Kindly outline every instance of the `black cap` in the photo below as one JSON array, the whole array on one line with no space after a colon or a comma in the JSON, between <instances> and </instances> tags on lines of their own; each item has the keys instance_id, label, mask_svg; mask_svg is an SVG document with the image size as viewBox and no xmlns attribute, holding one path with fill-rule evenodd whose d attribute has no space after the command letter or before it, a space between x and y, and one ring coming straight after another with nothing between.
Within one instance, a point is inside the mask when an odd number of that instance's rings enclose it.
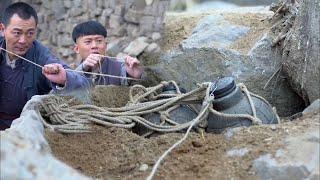
<instances>
[{"instance_id":1,"label":"black cap","mask_svg":"<svg viewBox=\"0 0 320 180\"><path fill-rule=\"evenodd\" d=\"M233 77L225 77L220 79L219 79L217 83L217 87L213 93L215 97L215 98L219 98L227 95L233 91L236 87L236 84Z\"/></svg>"}]
</instances>

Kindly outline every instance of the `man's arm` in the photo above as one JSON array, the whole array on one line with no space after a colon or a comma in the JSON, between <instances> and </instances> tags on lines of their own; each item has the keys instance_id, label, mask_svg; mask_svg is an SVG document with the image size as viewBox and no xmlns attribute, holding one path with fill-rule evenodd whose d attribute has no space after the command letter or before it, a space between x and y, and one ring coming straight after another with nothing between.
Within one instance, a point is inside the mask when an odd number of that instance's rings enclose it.
<instances>
[{"instance_id":1,"label":"man's arm","mask_svg":"<svg viewBox=\"0 0 320 180\"><path fill-rule=\"evenodd\" d=\"M85 89L89 87L90 85L88 80L82 74L70 71L66 71L66 69L70 69L68 65L53 55L51 53L47 48L41 45L40 46L40 52L39 59L44 61L43 75L51 82L51 86L54 91L67 92L73 91L74 90Z\"/></svg>"}]
</instances>

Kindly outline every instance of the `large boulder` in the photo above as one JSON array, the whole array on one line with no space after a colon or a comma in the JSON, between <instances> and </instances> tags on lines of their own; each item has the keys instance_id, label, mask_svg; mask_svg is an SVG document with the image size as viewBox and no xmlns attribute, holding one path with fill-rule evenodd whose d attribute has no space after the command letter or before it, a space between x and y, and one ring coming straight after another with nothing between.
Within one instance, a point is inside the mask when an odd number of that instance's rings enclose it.
<instances>
[{"instance_id":1,"label":"large boulder","mask_svg":"<svg viewBox=\"0 0 320 180\"><path fill-rule=\"evenodd\" d=\"M283 51L283 62L285 72L289 76L291 85L303 98L307 104L312 102L320 97L319 84L320 86L320 59L319 61L320 53L320 18L319 14L320 8L320 1L316 0L312 1L305 0L300 3L300 8L294 23L292 31L292 35L287 37L286 42L287 40L286 46Z\"/></svg>"}]
</instances>

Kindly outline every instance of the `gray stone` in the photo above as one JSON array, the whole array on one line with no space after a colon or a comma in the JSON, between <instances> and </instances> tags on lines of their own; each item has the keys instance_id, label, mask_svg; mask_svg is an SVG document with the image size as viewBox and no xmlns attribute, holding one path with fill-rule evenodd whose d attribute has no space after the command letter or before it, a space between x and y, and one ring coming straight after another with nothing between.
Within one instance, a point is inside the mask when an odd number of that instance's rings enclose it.
<instances>
[{"instance_id":1,"label":"gray stone","mask_svg":"<svg viewBox=\"0 0 320 180\"><path fill-rule=\"evenodd\" d=\"M150 32L152 32L154 28L155 21L155 17L151 16L143 16L140 20L140 33L143 34Z\"/></svg>"},{"instance_id":2,"label":"gray stone","mask_svg":"<svg viewBox=\"0 0 320 180\"><path fill-rule=\"evenodd\" d=\"M193 31L191 36L187 39L182 42L181 45L183 49L199 48L203 47L207 48L211 48L215 47L217 48L222 47L220 48L225 48L229 46L238 39L247 34L249 27L238 25L233 24L224 19L222 15L210 15L200 20L200 21L197 25Z\"/></svg>"},{"instance_id":3,"label":"gray stone","mask_svg":"<svg viewBox=\"0 0 320 180\"><path fill-rule=\"evenodd\" d=\"M121 37L126 35L126 24L125 24L121 25L121 26L117 28L113 28L109 29L109 31L110 35L114 36Z\"/></svg>"},{"instance_id":4,"label":"gray stone","mask_svg":"<svg viewBox=\"0 0 320 180\"><path fill-rule=\"evenodd\" d=\"M112 8L113 9L117 6L118 2L117 1L119 0L106 0L105 3L105 7L108 8Z\"/></svg>"},{"instance_id":5,"label":"gray stone","mask_svg":"<svg viewBox=\"0 0 320 180\"><path fill-rule=\"evenodd\" d=\"M286 47L282 47L283 59L283 68L288 76L291 86L305 101L307 105L316 100L320 98L319 88L320 80L320 63L319 59L320 55L320 22L319 17L320 5L319 1L304 1L299 4L299 12L293 16L297 16L296 17L291 30L292 34L286 38Z\"/></svg>"},{"instance_id":6,"label":"gray stone","mask_svg":"<svg viewBox=\"0 0 320 180\"><path fill-rule=\"evenodd\" d=\"M143 164L139 167L139 171L147 171L148 169L148 165L147 164Z\"/></svg>"},{"instance_id":7,"label":"gray stone","mask_svg":"<svg viewBox=\"0 0 320 180\"><path fill-rule=\"evenodd\" d=\"M90 12L90 17L94 18L100 16L102 13L102 9L100 8L96 8Z\"/></svg>"},{"instance_id":8,"label":"gray stone","mask_svg":"<svg viewBox=\"0 0 320 180\"><path fill-rule=\"evenodd\" d=\"M105 0L98 0L97 3L97 7L104 8L104 4L105 6L104 1Z\"/></svg>"},{"instance_id":9,"label":"gray stone","mask_svg":"<svg viewBox=\"0 0 320 180\"><path fill-rule=\"evenodd\" d=\"M320 99L318 99L313 102L306 108L304 110L302 113L304 115L311 113L315 113L320 111Z\"/></svg>"},{"instance_id":10,"label":"gray stone","mask_svg":"<svg viewBox=\"0 0 320 180\"><path fill-rule=\"evenodd\" d=\"M138 25L132 24L130 23L127 27L127 32L129 37L135 38L139 36L140 35L139 31L140 33L140 29Z\"/></svg>"},{"instance_id":11,"label":"gray stone","mask_svg":"<svg viewBox=\"0 0 320 180\"><path fill-rule=\"evenodd\" d=\"M144 41L143 38L137 38L137 39L130 43L126 49L125 47L124 53L126 53L133 56L137 56L143 52L144 50L149 44Z\"/></svg>"},{"instance_id":12,"label":"gray stone","mask_svg":"<svg viewBox=\"0 0 320 180\"><path fill-rule=\"evenodd\" d=\"M66 10L62 3L58 1L52 1L52 8L54 12L54 15L56 20L60 20L64 19L64 15L66 14Z\"/></svg>"},{"instance_id":13,"label":"gray stone","mask_svg":"<svg viewBox=\"0 0 320 180\"><path fill-rule=\"evenodd\" d=\"M125 9L124 5L117 5L115 9L114 14L117 15L122 16L120 17L124 16L125 10Z\"/></svg>"},{"instance_id":14,"label":"gray stone","mask_svg":"<svg viewBox=\"0 0 320 180\"><path fill-rule=\"evenodd\" d=\"M74 43L70 35L71 34L62 34L64 35L59 35L58 38L58 46L62 47L65 46L70 46L74 44Z\"/></svg>"},{"instance_id":15,"label":"gray stone","mask_svg":"<svg viewBox=\"0 0 320 180\"><path fill-rule=\"evenodd\" d=\"M114 11L113 9L107 8L109 9L104 9L101 16L109 17Z\"/></svg>"},{"instance_id":16,"label":"gray stone","mask_svg":"<svg viewBox=\"0 0 320 180\"><path fill-rule=\"evenodd\" d=\"M88 0L86 1L88 6L88 10L93 11L94 11L98 8L97 5L97 0Z\"/></svg>"},{"instance_id":17,"label":"gray stone","mask_svg":"<svg viewBox=\"0 0 320 180\"><path fill-rule=\"evenodd\" d=\"M122 51L123 47L126 42L125 42L124 38L119 38L115 39L109 42L111 43L108 43L107 48L107 52L108 54L113 56L117 54Z\"/></svg>"},{"instance_id":18,"label":"gray stone","mask_svg":"<svg viewBox=\"0 0 320 180\"><path fill-rule=\"evenodd\" d=\"M253 169L260 178L265 179L308 179L311 177L317 177L319 174L318 170L320 166L320 154L319 156L320 148L320 133L318 127L311 127L306 133L287 138L285 144L287 145L284 150L278 151L276 156L273 159L270 154L264 155L255 160L253 165ZM309 139L318 139L315 141Z\"/></svg>"},{"instance_id":19,"label":"gray stone","mask_svg":"<svg viewBox=\"0 0 320 180\"><path fill-rule=\"evenodd\" d=\"M71 0L64 0L63 2L65 7L67 8L71 8L73 5Z\"/></svg>"},{"instance_id":20,"label":"gray stone","mask_svg":"<svg viewBox=\"0 0 320 180\"><path fill-rule=\"evenodd\" d=\"M149 44L150 45L146 48L145 52L150 53L159 53L161 50L159 46L155 43L153 43Z\"/></svg>"},{"instance_id":21,"label":"gray stone","mask_svg":"<svg viewBox=\"0 0 320 180\"><path fill-rule=\"evenodd\" d=\"M152 35L152 40L156 42L157 41L161 39L161 34L158 32L154 32Z\"/></svg>"},{"instance_id":22,"label":"gray stone","mask_svg":"<svg viewBox=\"0 0 320 180\"><path fill-rule=\"evenodd\" d=\"M82 0L73 0L74 7L71 9L76 8L83 6L83 4Z\"/></svg>"},{"instance_id":23,"label":"gray stone","mask_svg":"<svg viewBox=\"0 0 320 180\"><path fill-rule=\"evenodd\" d=\"M112 14L110 17L109 24L110 28L116 29L120 28L120 27L123 23L123 18L121 16Z\"/></svg>"},{"instance_id":24,"label":"gray stone","mask_svg":"<svg viewBox=\"0 0 320 180\"><path fill-rule=\"evenodd\" d=\"M140 11L138 11L131 9L129 9L125 14L124 19L128 22L136 24L139 24L140 20L140 19L143 15L144 14Z\"/></svg>"},{"instance_id":25,"label":"gray stone","mask_svg":"<svg viewBox=\"0 0 320 180\"><path fill-rule=\"evenodd\" d=\"M247 154L249 151L247 148L243 148L239 149L234 149L230 150L227 152L227 156L232 157L241 157Z\"/></svg>"},{"instance_id":26,"label":"gray stone","mask_svg":"<svg viewBox=\"0 0 320 180\"><path fill-rule=\"evenodd\" d=\"M75 16L79 16L79 15L83 14L83 10L80 8L81 9L75 8L71 8L69 12L71 17L72 15L74 17Z\"/></svg>"}]
</instances>

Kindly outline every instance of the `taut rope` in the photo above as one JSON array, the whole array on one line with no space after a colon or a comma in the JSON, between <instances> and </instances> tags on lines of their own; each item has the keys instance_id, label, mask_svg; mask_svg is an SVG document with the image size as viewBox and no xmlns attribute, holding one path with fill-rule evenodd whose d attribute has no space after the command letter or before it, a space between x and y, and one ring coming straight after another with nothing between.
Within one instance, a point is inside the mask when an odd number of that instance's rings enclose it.
<instances>
[{"instance_id":1,"label":"taut rope","mask_svg":"<svg viewBox=\"0 0 320 180\"><path fill-rule=\"evenodd\" d=\"M108 74L98 73L82 71L70 69L64 69L67 71L81 73L87 74L100 76L103 77L112 77L114 78L125 79L138 81L141 79L132 78L128 77L124 77L112 75ZM0 49L6 51L6 52L16 56L16 57L20 57L19 58L28 62L40 68L42 68L44 67L23 57L16 54L1 47L0 48ZM103 56L106 57L112 58L108 56Z\"/></svg>"}]
</instances>

